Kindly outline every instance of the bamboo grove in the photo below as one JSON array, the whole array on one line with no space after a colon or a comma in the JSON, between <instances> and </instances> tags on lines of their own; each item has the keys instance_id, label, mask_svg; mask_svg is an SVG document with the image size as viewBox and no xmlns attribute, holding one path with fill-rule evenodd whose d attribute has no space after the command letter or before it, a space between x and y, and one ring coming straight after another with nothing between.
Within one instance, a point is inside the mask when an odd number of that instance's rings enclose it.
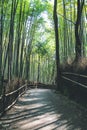
<instances>
[{"instance_id":1,"label":"bamboo grove","mask_svg":"<svg viewBox=\"0 0 87 130\"><path fill-rule=\"evenodd\" d=\"M8 79L9 83L12 79L18 78L22 78L27 80L45 83L51 83L55 82L56 72L57 71L56 67L56 63L58 64L57 69L60 63L61 64L68 61L78 61L79 58L87 56L87 2L84 0L53 0L0 0L0 94L2 94L3 84L4 79ZM58 24L57 22L57 30L54 31L54 26L56 22L56 20L54 20L53 13L55 17L55 12ZM55 36L57 37L58 35L58 40L55 46ZM55 5L55 2L57 7L56 10L54 9Z\"/></svg>"}]
</instances>

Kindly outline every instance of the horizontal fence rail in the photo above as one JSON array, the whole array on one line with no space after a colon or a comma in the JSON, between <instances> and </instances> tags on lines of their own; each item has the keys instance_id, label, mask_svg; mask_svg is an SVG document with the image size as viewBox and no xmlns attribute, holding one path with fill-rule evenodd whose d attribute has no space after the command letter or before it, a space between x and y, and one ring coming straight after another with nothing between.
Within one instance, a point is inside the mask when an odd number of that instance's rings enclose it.
<instances>
[{"instance_id":1,"label":"horizontal fence rail","mask_svg":"<svg viewBox=\"0 0 87 130\"><path fill-rule=\"evenodd\" d=\"M13 91L9 93L5 94L4 95L0 97L0 116L2 116L2 114L14 105L18 98L20 96L26 91L27 87L28 86L30 86L26 84L22 86L16 90Z\"/></svg>"},{"instance_id":2,"label":"horizontal fence rail","mask_svg":"<svg viewBox=\"0 0 87 130\"><path fill-rule=\"evenodd\" d=\"M81 86L87 88L87 75L84 75L75 73L67 72L63 72L62 74L62 78L66 80L68 80L68 81ZM67 78L67 76L68 76L68 77ZM70 78L70 76L71 76L71 77ZM75 77L72 77L73 76ZM81 79L81 80L80 81L80 79ZM83 83L82 84L82 82L83 82ZM85 83L85 84L84 85L84 83Z\"/></svg>"},{"instance_id":3,"label":"horizontal fence rail","mask_svg":"<svg viewBox=\"0 0 87 130\"><path fill-rule=\"evenodd\" d=\"M27 86L27 84L24 85L16 90L14 90L14 91L7 94L4 95L7 96L8 96L13 94L17 92L23 88Z\"/></svg>"},{"instance_id":4,"label":"horizontal fence rail","mask_svg":"<svg viewBox=\"0 0 87 130\"><path fill-rule=\"evenodd\" d=\"M87 75L80 74L68 72L62 72L61 75L61 86L60 91L66 95L73 100L80 104L86 108L87 108Z\"/></svg>"},{"instance_id":5,"label":"horizontal fence rail","mask_svg":"<svg viewBox=\"0 0 87 130\"><path fill-rule=\"evenodd\" d=\"M87 88L87 86L80 83L76 81L70 79L64 76L62 76L62 78L71 82L81 86Z\"/></svg>"},{"instance_id":6,"label":"horizontal fence rail","mask_svg":"<svg viewBox=\"0 0 87 130\"><path fill-rule=\"evenodd\" d=\"M79 76L85 78L87 78L87 75L85 75L74 73L67 72L63 72L62 74L69 75Z\"/></svg>"}]
</instances>

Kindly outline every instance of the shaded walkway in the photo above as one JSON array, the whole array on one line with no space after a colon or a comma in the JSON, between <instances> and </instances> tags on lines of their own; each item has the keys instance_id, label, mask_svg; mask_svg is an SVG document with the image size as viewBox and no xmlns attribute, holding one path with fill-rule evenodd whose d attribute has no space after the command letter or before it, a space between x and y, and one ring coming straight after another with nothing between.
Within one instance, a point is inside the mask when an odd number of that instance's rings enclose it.
<instances>
[{"instance_id":1,"label":"shaded walkway","mask_svg":"<svg viewBox=\"0 0 87 130\"><path fill-rule=\"evenodd\" d=\"M7 112L7 113L1 120L3 128L0 129L1 130L87 130L87 112L83 109L78 106L80 105L77 105L63 96L59 94L55 94L54 92L50 90L40 89L31 89L33 90L29 90L21 97L19 99L13 108Z\"/></svg>"}]
</instances>

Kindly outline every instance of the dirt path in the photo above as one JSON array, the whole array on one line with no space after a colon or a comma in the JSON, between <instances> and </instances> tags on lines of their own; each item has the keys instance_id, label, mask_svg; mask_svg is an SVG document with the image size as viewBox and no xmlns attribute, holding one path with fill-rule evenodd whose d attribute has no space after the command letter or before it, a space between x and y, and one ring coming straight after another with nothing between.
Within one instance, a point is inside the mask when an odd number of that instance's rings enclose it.
<instances>
[{"instance_id":1,"label":"dirt path","mask_svg":"<svg viewBox=\"0 0 87 130\"><path fill-rule=\"evenodd\" d=\"M80 105L77 105L63 96L59 94L57 94L50 90L38 89L31 89L33 90L29 90L21 97L19 99L13 108L7 112L5 116L1 119L2 125L3 128L0 128L0 130L87 130L87 111L86 111L78 106Z\"/></svg>"}]
</instances>

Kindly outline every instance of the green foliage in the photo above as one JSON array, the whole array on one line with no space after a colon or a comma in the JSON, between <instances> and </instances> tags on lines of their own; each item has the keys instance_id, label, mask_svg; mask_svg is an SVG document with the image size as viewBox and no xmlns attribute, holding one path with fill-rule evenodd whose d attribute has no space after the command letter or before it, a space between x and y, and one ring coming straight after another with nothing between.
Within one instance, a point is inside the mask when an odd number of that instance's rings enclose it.
<instances>
[{"instance_id":1,"label":"green foliage","mask_svg":"<svg viewBox=\"0 0 87 130\"><path fill-rule=\"evenodd\" d=\"M12 57L11 61L12 65L12 78L17 77L15 76L16 68L16 60L18 57L18 72L19 76L25 78L28 69L29 73L28 75L27 73L28 77L30 73L31 80L36 80L35 76L37 75L38 65L39 62L41 70L40 73L41 77L40 81L47 82L48 80L49 84L53 79L52 78L53 69L55 65L55 37L54 33L53 12L53 0L14 0L14 7L15 5L15 8L17 3L17 7L15 11L14 22L14 26L13 35L10 31L11 18L12 16L13 18L14 12L11 17L12 0L4 0L3 11L3 41L2 50L3 48L2 57L2 69L3 71L5 65L5 78L9 77L8 76L8 49L9 39L10 35L12 39L13 36L12 49ZM77 0L64 0L63 4L63 0L58 0L57 4L58 8L57 13L59 22L58 27L59 31L60 53L60 59L62 63L66 60L75 56L75 24L77 16ZM87 24L85 20L86 19L87 5L85 4L83 12L83 21L84 25L82 25L83 31L83 36L84 42L82 43L86 51L86 46L87 38L86 34L87 28ZM19 53L17 57L17 48L20 48L18 49ZM40 57L40 62L38 59L38 54ZM65 2L65 14L64 11L64 4ZM0 2L0 11L2 7ZM35 72L35 75L31 74ZM85 50L85 55L87 55L86 52ZM0 12L0 17L1 15L1 10ZM20 10L21 12L21 17L20 14Z\"/></svg>"}]
</instances>

